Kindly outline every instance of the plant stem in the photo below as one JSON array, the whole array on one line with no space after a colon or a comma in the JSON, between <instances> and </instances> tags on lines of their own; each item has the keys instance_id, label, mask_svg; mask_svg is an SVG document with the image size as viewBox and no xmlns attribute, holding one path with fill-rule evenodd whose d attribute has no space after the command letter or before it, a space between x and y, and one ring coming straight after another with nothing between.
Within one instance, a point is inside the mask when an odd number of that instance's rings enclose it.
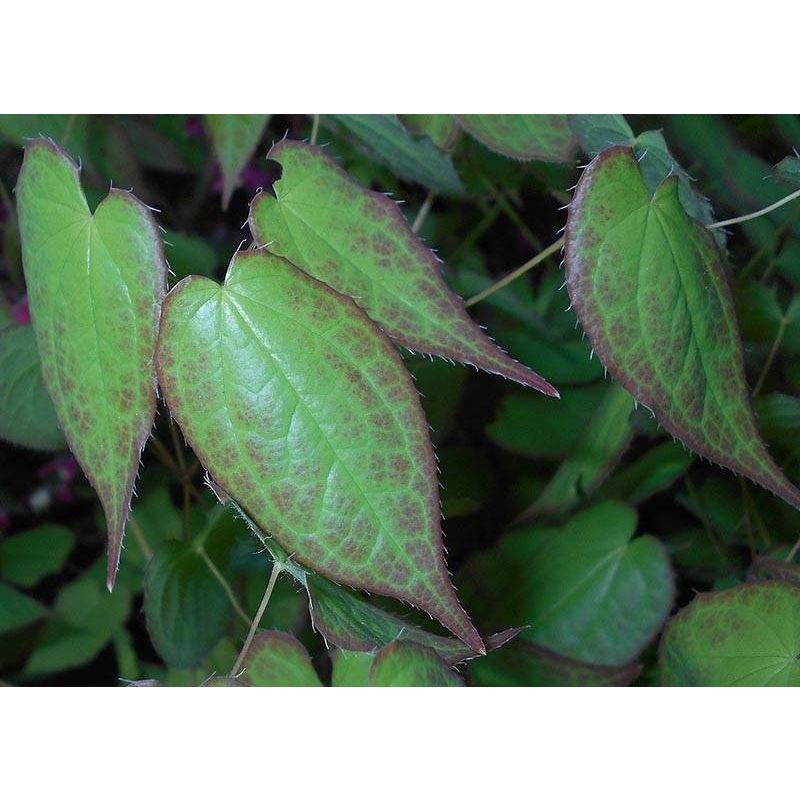
<instances>
[{"instance_id":1,"label":"plant stem","mask_svg":"<svg viewBox=\"0 0 800 800\"><path fill-rule=\"evenodd\" d=\"M316 144L319 128L320 114L314 114L313 117L311 134L310 139L311 146Z\"/></svg>"},{"instance_id":2,"label":"plant stem","mask_svg":"<svg viewBox=\"0 0 800 800\"><path fill-rule=\"evenodd\" d=\"M465 302L465 307L469 307L479 302L507 285L558 251L564 245L564 238L563 236L521 266L476 295L472 297Z\"/></svg>"},{"instance_id":3,"label":"plant stem","mask_svg":"<svg viewBox=\"0 0 800 800\"><path fill-rule=\"evenodd\" d=\"M778 208L791 201L800 197L800 188L780 200L760 210L741 216L720 221L707 226L710 229L715 229L748 221L770 213Z\"/></svg>"},{"instance_id":4,"label":"plant stem","mask_svg":"<svg viewBox=\"0 0 800 800\"><path fill-rule=\"evenodd\" d=\"M752 393L753 399L757 396L762 388L766 377L772 365L780 347L787 325L787 320L786 315L782 316L778 331L769 353Z\"/></svg>"},{"instance_id":5,"label":"plant stem","mask_svg":"<svg viewBox=\"0 0 800 800\"><path fill-rule=\"evenodd\" d=\"M436 195L435 190L430 190L424 200L415 218L411 228L413 233L417 233L426 219Z\"/></svg>"},{"instance_id":6,"label":"plant stem","mask_svg":"<svg viewBox=\"0 0 800 800\"><path fill-rule=\"evenodd\" d=\"M138 523L134 517L130 516L128 520L128 523L140 548L145 559L148 563L152 559L153 553Z\"/></svg>"},{"instance_id":7,"label":"plant stem","mask_svg":"<svg viewBox=\"0 0 800 800\"><path fill-rule=\"evenodd\" d=\"M202 545L197 547L198 553L208 568L225 592L234 610L246 625L251 625L252 621L240 605L229 583L210 558Z\"/></svg>"},{"instance_id":8,"label":"plant stem","mask_svg":"<svg viewBox=\"0 0 800 800\"><path fill-rule=\"evenodd\" d=\"M275 585L277 579L283 568L279 561L274 561L273 566L265 592L256 614L251 623L245 642L228 677L235 678L241 671L242 665L250 647L256 631L266 609Z\"/></svg>"}]
</instances>

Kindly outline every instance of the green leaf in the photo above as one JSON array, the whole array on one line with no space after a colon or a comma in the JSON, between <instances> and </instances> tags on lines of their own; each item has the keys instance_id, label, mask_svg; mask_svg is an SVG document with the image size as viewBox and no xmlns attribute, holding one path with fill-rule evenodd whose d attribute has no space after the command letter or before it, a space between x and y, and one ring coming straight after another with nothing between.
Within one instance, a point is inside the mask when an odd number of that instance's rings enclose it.
<instances>
[{"instance_id":1,"label":"green leaf","mask_svg":"<svg viewBox=\"0 0 800 800\"><path fill-rule=\"evenodd\" d=\"M343 294L350 295L396 342L410 349L468 363L555 396L556 392L542 377L511 359L491 341L467 315L460 299L448 289L440 275L438 259L411 231L397 205L386 196L365 189L350 178L318 148L286 140L274 145L267 157L276 160L283 169L281 178L273 184L274 195L264 190L251 204L250 226L255 240Z\"/></svg>"},{"instance_id":2,"label":"green leaf","mask_svg":"<svg viewBox=\"0 0 800 800\"><path fill-rule=\"evenodd\" d=\"M573 508L593 493L611 472L630 443L632 432L629 420L634 406L633 400L627 391L616 385L608 385L602 398L585 426L584 435L578 438L572 451L561 463L553 476L535 502L520 515L520 519L529 519L543 514L561 512Z\"/></svg>"},{"instance_id":3,"label":"green leaf","mask_svg":"<svg viewBox=\"0 0 800 800\"><path fill-rule=\"evenodd\" d=\"M660 542L647 534L633 538L636 527L636 511L615 501L606 501L577 514L562 528L524 528L505 535L496 547L473 558L459 577L467 595L474 594L484 609L491 609L492 624L499 618L514 624L528 626L519 637L573 659L603 665L620 665L632 661L656 634L671 608L674 590L670 563Z\"/></svg>"},{"instance_id":4,"label":"green leaf","mask_svg":"<svg viewBox=\"0 0 800 800\"><path fill-rule=\"evenodd\" d=\"M0 577L18 585L30 588L39 583L44 577L61 571L75 543L75 535L68 529L59 525L44 525L39 527L16 534L0 542Z\"/></svg>"},{"instance_id":5,"label":"green leaf","mask_svg":"<svg viewBox=\"0 0 800 800\"><path fill-rule=\"evenodd\" d=\"M612 146L621 145L633 145L635 138L633 131L623 115L613 114L591 114L587 115L568 115L569 125L584 152L593 157Z\"/></svg>"},{"instance_id":6,"label":"green leaf","mask_svg":"<svg viewBox=\"0 0 800 800\"><path fill-rule=\"evenodd\" d=\"M800 686L800 587L787 583L768 582L740 585L718 593L701 594L669 622L661 641L660 662L662 684L670 686Z\"/></svg>"},{"instance_id":7,"label":"green leaf","mask_svg":"<svg viewBox=\"0 0 800 800\"><path fill-rule=\"evenodd\" d=\"M192 543L165 541L148 564L145 580L145 597L144 610L151 639L156 649L168 665L174 667L198 666L223 635L231 618L231 606L227 596Z\"/></svg>"},{"instance_id":8,"label":"green leaf","mask_svg":"<svg viewBox=\"0 0 800 800\"><path fill-rule=\"evenodd\" d=\"M24 627L41 618L47 613L45 607L26 595L0 582L0 634Z\"/></svg>"},{"instance_id":9,"label":"green leaf","mask_svg":"<svg viewBox=\"0 0 800 800\"><path fill-rule=\"evenodd\" d=\"M353 136L380 162L386 165L401 179L420 184L431 190L444 194L459 194L463 192L463 187L449 156L442 153L427 135L413 136L404 127L396 115L367 114L363 115L331 115L330 119Z\"/></svg>"},{"instance_id":10,"label":"green leaf","mask_svg":"<svg viewBox=\"0 0 800 800\"><path fill-rule=\"evenodd\" d=\"M613 147L594 160L584 172L570 210L566 241L566 282L573 306L598 356L614 377L655 414L660 424L697 453L748 477L799 508L800 492L788 482L769 455L759 435L750 405L742 364L742 353L731 297L719 251L707 230L685 212L679 201L677 177L667 178L650 198L631 149Z\"/></svg>"},{"instance_id":11,"label":"green leaf","mask_svg":"<svg viewBox=\"0 0 800 800\"><path fill-rule=\"evenodd\" d=\"M332 665L332 687L369 687L369 673L374 655L370 652L361 652L344 650L336 648L331 655Z\"/></svg>"},{"instance_id":12,"label":"green leaf","mask_svg":"<svg viewBox=\"0 0 800 800\"><path fill-rule=\"evenodd\" d=\"M377 687L458 687L464 685L463 679L430 649L413 642L395 641L382 649L374 656L369 673L370 686Z\"/></svg>"},{"instance_id":13,"label":"green leaf","mask_svg":"<svg viewBox=\"0 0 800 800\"><path fill-rule=\"evenodd\" d=\"M790 156L783 159L776 165L776 172L779 178L789 183L796 185L800 185L800 158Z\"/></svg>"},{"instance_id":14,"label":"green leaf","mask_svg":"<svg viewBox=\"0 0 800 800\"><path fill-rule=\"evenodd\" d=\"M274 687L321 687L322 684L314 669L307 651L293 635L282 631L262 631L256 633L244 662L242 675L238 677L238 682L247 686Z\"/></svg>"},{"instance_id":15,"label":"green leaf","mask_svg":"<svg viewBox=\"0 0 800 800\"><path fill-rule=\"evenodd\" d=\"M575 140L568 124L566 115L494 114L483 115L457 115L458 121L468 132L484 145L495 151L514 159L525 161L537 160L555 162L570 162L575 152Z\"/></svg>"},{"instance_id":16,"label":"green leaf","mask_svg":"<svg viewBox=\"0 0 800 800\"><path fill-rule=\"evenodd\" d=\"M212 478L243 508L259 529L269 533L296 561L338 582L402 599L424 609L476 650L483 650L480 638L459 605L444 563L435 462L419 400L410 378L392 345L349 298L343 297L281 259L260 250L236 253L222 286L205 278L190 277L174 288L164 303L158 357L160 383L172 413Z\"/></svg>"},{"instance_id":17,"label":"green leaf","mask_svg":"<svg viewBox=\"0 0 800 800\"><path fill-rule=\"evenodd\" d=\"M499 687L516 687L523 686L540 687L559 686L572 687L629 686L640 674L640 667L633 663L620 666L607 666L592 664L571 659L542 647L525 642L515 642L504 648L472 662L470 670L473 685Z\"/></svg>"},{"instance_id":18,"label":"green leaf","mask_svg":"<svg viewBox=\"0 0 800 800\"><path fill-rule=\"evenodd\" d=\"M477 653L456 639L435 635L367 602L348 590L316 574L310 573L305 576L305 583L309 597L313 626L328 642L344 650L372 652L398 640L415 642L435 651L446 663L453 665L475 657ZM513 628L487 637L485 644L487 651L501 647L519 633L519 628Z\"/></svg>"},{"instance_id":19,"label":"green leaf","mask_svg":"<svg viewBox=\"0 0 800 800\"><path fill-rule=\"evenodd\" d=\"M221 169L223 177L222 208L226 209L241 172L247 165L264 133L269 119L269 115L259 114L217 114L204 116L205 125L209 133L215 153Z\"/></svg>"},{"instance_id":20,"label":"green leaf","mask_svg":"<svg viewBox=\"0 0 800 800\"><path fill-rule=\"evenodd\" d=\"M156 385L153 357L166 269L158 229L148 209L129 192L113 189L92 215L80 186L78 168L63 152L41 138L28 144L16 189L25 274L45 384L54 401L57 417L70 447L99 496L106 515L108 534L108 586L113 586L139 458L154 421Z\"/></svg>"},{"instance_id":21,"label":"green leaf","mask_svg":"<svg viewBox=\"0 0 800 800\"><path fill-rule=\"evenodd\" d=\"M414 133L427 134L438 148L446 150L452 145L459 131L459 127L453 115L447 114L408 114L399 116L402 122L407 129Z\"/></svg>"},{"instance_id":22,"label":"green leaf","mask_svg":"<svg viewBox=\"0 0 800 800\"><path fill-rule=\"evenodd\" d=\"M56 450L65 447L64 436L59 428L53 404L44 386L41 365L33 327L13 325L0 332L0 437L15 444L42 450Z\"/></svg>"}]
</instances>

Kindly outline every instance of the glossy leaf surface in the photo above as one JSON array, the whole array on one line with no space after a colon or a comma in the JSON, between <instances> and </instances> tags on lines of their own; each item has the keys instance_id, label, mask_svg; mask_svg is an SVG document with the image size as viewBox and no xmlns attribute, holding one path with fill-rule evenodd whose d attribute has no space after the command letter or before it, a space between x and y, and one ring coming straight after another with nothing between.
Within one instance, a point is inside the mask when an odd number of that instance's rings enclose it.
<instances>
[{"instance_id":1,"label":"glossy leaf surface","mask_svg":"<svg viewBox=\"0 0 800 800\"><path fill-rule=\"evenodd\" d=\"M476 650L482 650L481 640L459 605L444 564L435 463L417 393L394 348L356 305L280 258L261 251L237 252L222 286L206 278L188 278L173 289L164 304L158 355L160 382L172 414L214 480L239 504L260 529L272 536L298 562L338 582L402 599L424 609Z\"/></svg>"},{"instance_id":2,"label":"glossy leaf surface","mask_svg":"<svg viewBox=\"0 0 800 800\"><path fill-rule=\"evenodd\" d=\"M556 162L565 162L571 160L575 150L575 140L568 124L566 115L494 114L482 115L458 115L457 119L466 130L483 144L495 151L514 159L525 161L537 160Z\"/></svg>"},{"instance_id":3,"label":"glossy leaf surface","mask_svg":"<svg viewBox=\"0 0 800 800\"><path fill-rule=\"evenodd\" d=\"M650 198L631 149L614 148L598 156L584 172L570 210L566 241L566 283L574 307L595 351L614 377L655 414L657 421L697 453L747 476L799 508L800 492L787 481L766 450L755 424L743 371L741 343L720 252L706 229L685 212L679 200L677 177L667 178Z\"/></svg>"},{"instance_id":4,"label":"glossy leaf surface","mask_svg":"<svg viewBox=\"0 0 800 800\"><path fill-rule=\"evenodd\" d=\"M369 674L370 686L377 687L456 687L464 685L463 679L440 659L433 650L412 642L397 641L385 647L376 654L372 662Z\"/></svg>"},{"instance_id":5,"label":"glossy leaf surface","mask_svg":"<svg viewBox=\"0 0 800 800\"><path fill-rule=\"evenodd\" d=\"M465 312L461 299L447 288L441 276L438 259L412 232L397 205L386 196L367 190L355 182L318 148L296 142L282 141L274 146L267 156L282 165L282 177L272 185L275 196L264 190L251 204L250 226L255 240L343 294L350 295L396 342L411 349L471 364L552 395L556 391L539 375L510 358L486 336Z\"/></svg>"},{"instance_id":6,"label":"glossy leaf surface","mask_svg":"<svg viewBox=\"0 0 800 800\"><path fill-rule=\"evenodd\" d=\"M670 621L662 638L660 656L662 684L674 686L800 686L800 587L788 583L768 582L742 585L720 592L700 595Z\"/></svg>"},{"instance_id":7,"label":"glossy leaf surface","mask_svg":"<svg viewBox=\"0 0 800 800\"><path fill-rule=\"evenodd\" d=\"M253 155L266 127L270 116L262 114L213 114L204 116L204 121L212 142L214 150L222 172L223 180L222 205L226 209L236 185L240 174Z\"/></svg>"},{"instance_id":8,"label":"glossy leaf surface","mask_svg":"<svg viewBox=\"0 0 800 800\"><path fill-rule=\"evenodd\" d=\"M155 406L155 375L153 357L166 269L159 232L148 209L128 192L112 189L92 215L80 185L78 169L67 156L46 140L35 140L28 145L16 190L26 282L45 384L54 403L58 420L73 452L99 495L106 515L108 535L108 586L113 586L140 454L152 426Z\"/></svg>"},{"instance_id":9,"label":"glossy leaf surface","mask_svg":"<svg viewBox=\"0 0 800 800\"><path fill-rule=\"evenodd\" d=\"M59 427L52 401L44 386L40 361L33 327L13 325L0 332L0 438L16 444L36 449L54 450L66 447L65 439Z\"/></svg>"}]
</instances>

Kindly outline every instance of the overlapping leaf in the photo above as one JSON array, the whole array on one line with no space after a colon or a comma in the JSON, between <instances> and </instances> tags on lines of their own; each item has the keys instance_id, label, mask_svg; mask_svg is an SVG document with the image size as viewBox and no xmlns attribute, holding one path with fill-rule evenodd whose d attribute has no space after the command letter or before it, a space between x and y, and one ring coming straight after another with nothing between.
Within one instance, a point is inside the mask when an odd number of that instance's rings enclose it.
<instances>
[{"instance_id":1,"label":"overlapping leaf","mask_svg":"<svg viewBox=\"0 0 800 800\"><path fill-rule=\"evenodd\" d=\"M262 631L256 632L243 665L242 675L236 677L238 683L247 686L274 687L322 687L321 682L304 647L291 634L276 630Z\"/></svg>"},{"instance_id":2,"label":"overlapping leaf","mask_svg":"<svg viewBox=\"0 0 800 800\"><path fill-rule=\"evenodd\" d=\"M675 686L800 686L800 587L789 583L768 582L740 585L725 591L700 595L670 621L662 638L660 649L661 680L663 684Z\"/></svg>"},{"instance_id":3,"label":"overlapping leaf","mask_svg":"<svg viewBox=\"0 0 800 800\"><path fill-rule=\"evenodd\" d=\"M113 585L139 457L153 422L155 403L155 375L153 360L160 302L163 295L166 269L159 232L149 211L130 193L113 189L92 215L80 186L78 169L64 153L44 139L28 144L17 188L18 208L25 274L45 383L55 406L57 417L72 450L99 495L105 511L108 530L108 585Z\"/></svg>"},{"instance_id":4,"label":"overlapping leaf","mask_svg":"<svg viewBox=\"0 0 800 800\"><path fill-rule=\"evenodd\" d=\"M458 603L444 564L434 457L416 391L390 343L348 297L341 296L282 259L264 252L252 251L235 255L223 285L195 276L176 285L164 303L158 358L160 381L172 414L213 478L255 522L300 563L338 582L400 598L420 607L439 620L476 651L484 646Z\"/></svg>"},{"instance_id":5,"label":"overlapping leaf","mask_svg":"<svg viewBox=\"0 0 800 800\"><path fill-rule=\"evenodd\" d=\"M466 314L462 302L443 282L436 257L411 231L396 204L383 195L363 189L318 148L296 142L284 141L275 145L268 155L282 166L282 177L272 185L272 192L262 192L251 204L250 226L255 240L338 291L351 296L394 340L410 349L468 363L555 396L555 390L539 375L505 355Z\"/></svg>"},{"instance_id":6,"label":"overlapping leaf","mask_svg":"<svg viewBox=\"0 0 800 800\"><path fill-rule=\"evenodd\" d=\"M466 130L483 144L495 151L512 158L525 161L536 160L556 162L565 162L571 160L575 150L575 140L568 124L566 115L493 114L481 115L458 115L457 119Z\"/></svg>"},{"instance_id":7,"label":"overlapping leaf","mask_svg":"<svg viewBox=\"0 0 800 800\"><path fill-rule=\"evenodd\" d=\"M369 676L370 687L458 687L464 685L463 679L455 672L430 649L413 642L397 641L385 647L376 654L370 667Z\"/></svg>"},{"instance_id":8,"label":"overlapping leaf","mask_svg":"<svg viewBox=\"0 0 800 800\"><path fill-rule=\"evenodd\" d=\"M72 531L59 525L44 525L39 527L18 533L0 542L0 577L18 585L26 587L33 587L45 577L61 570L75 544L75 536Z\"/></svg>"},{"instance_id":9,"label":"overlapping leaf","mask_svg":"<svg viewBox=\"0 0 800 800\"><path fill-rule=\"evenodd\" d=\"M224 210L227 207L241 172L252 156L264 132L270 116L262 114L214 114L203 117L208 130L223 177L222 205Z\"/></svg>"},{"instance_id":10,"label":"overlapping leaf","mask_svg":"<svg viewBox=\"0 0 800 800\"><path fill-rule=\"evenodd\" d=\"M741 345L721 254L707 230L686 213L679 200L677 177L667 178L650 197L631 149L611 148L594 160L583 174L570 210L566 241L567 285L574 308L598 356L617 380L650 409L665 428L698 453L748 477L799 508L800 492L786 480L761 441L753 416L743 370Z\"/></svg>"}]
</instances>

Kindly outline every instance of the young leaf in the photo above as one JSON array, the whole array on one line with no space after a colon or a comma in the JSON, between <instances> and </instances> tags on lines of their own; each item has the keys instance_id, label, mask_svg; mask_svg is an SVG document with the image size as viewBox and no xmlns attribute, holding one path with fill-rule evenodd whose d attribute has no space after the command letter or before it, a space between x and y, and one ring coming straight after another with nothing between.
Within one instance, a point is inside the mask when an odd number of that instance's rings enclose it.
<instances>
[{"instance_id":1,"label":"young leaf","mask_svg":"<svg viewBox=\"0 0 800 800\"><path fill-rule=\"evenodd\" d=\"M352 301L306 275L281 258L262 251L236 253L222 286L206 278L189 277L173 289L164 303L157 360L161 385L171 411L213 479L243 508L260 530L270 533L296 561L336 581L405 600L429 612L476 651L483 651L481 640L458 603L444 563L435 462L419 400L409 376L391 344Z\"/></svg>"},{"instance_id":2,"label":"young leaf","mask_svg":"<svg viewBox=\"0 0 800 800\"><path fill-rule=\"evenodd\" d=\"M350 295L396 342L410 349L468 363L557 397L555 390L538 374L514 361L492 342L466 314L461 300L444 285L436 256L413 234L396 204L384 195L363 189L318 148L286 140L274 145L267 157L276 160L283 169L281 178L273 184L274 195L266 191L257 196L251 206L249 224L255 240L343 294Z\"/></svg>"},{"instance_id":3,"label":"young leaf","mask_svg":"<svg viewBox=\"0 0 800 800\"><path fill-rule=\"evenodd\" d=\"M75 535L68 529L59 525L44 525L39 527L16 534L0 542L0 577L20 586L30 588L36 585L46 576L59 572L63 567L70 552L75 544Z\"/></svg>"},{"instance_id":4,"label":"young leaf","mask_svg":"<svg viewBox=\"0 0 800 800\"><path fill-rule=\"evenodd\" d=\"M472 559L459 579L494 616L525 627L519 637L571 658L600 665L620 665L632 661L656 634L670 610L674 592L673 579L668 558L660 542L647 534L633 538L636 527L635 510L610 500L576 514L563 528L521 529L507 534L496 547Z\"/></svg>"},{"instance_id":5,"label":"young leaf","mask_svg":"<svg viewBox=\"0 0 800 800\"><path fill-rule=\"evenodd\" d=\"M634 663L617 666L606 666L588 663L568 658L545 648L526 642L515 642L508 647L470 663L471 682L479 686L538 687L563 686L567 687L610 686L628 686L637 678L641 668Z\"/></svg>"},{"instance_id":6,"label":"young leaf","mask_svg":"<svg viewBox=\"0 0 800 800\"><path fill-rule=\"evenodd\" d=\"M232 611L229 599L191 542L165 541L150 562L145 577L145 596L144 609L149 633L155 647L166 663L173 667L189 667L199 665L223 634L230 620Z\"/></svg>"},{"instance_id":7,"label":"young leaf","mask_svg":"<svg viewBox=\"0 0 800 800\"><path fill-rule=\"evenodd\" d=\"M397 641L388 645L378 652L372 662L369 673L370 686L377 687L458 687L464 685L463 679L438 657L434 651L416 643L403 641Z\"/></svg>"},{"instance_id":8,"label":"young leaf","mask_svg":"<svg viewBox=\"0 0 800 800\"><path fill-rule=\"evenodd\" d=\"M494 114L482 115L457 115L458 121L470 134L487 147L508 157L523 161L534 161L567 162L572 159L575 149L575 140L568 124L566 115Z\"/></svg>"},{"instance_id":9,"label":"young leaf","mask_svg":"<svg viewBox=\"0 0 800 800\"><path fill-rule=\"evenodd\" d=\"M204 122L210 136L214 150L222 172L223 179L222 208L226 209L241 172L249 161L262 137L270 115L258 114L215 114L205 115Z\"/></svg>"},{"instance_id":10,"label":"young leaf","mask_svg":"<svg viewBox=\"0 0 800 800\"><path fill-rule=\"evenodd\" d=\"M75 456L98 493L106 515L108 534L107 586L113 587L139 458L154 419L156 386L153 360L160 305L164 290L166 268L158 229L148 209L128 192L112 189L92 215L81 188L78 169L64 153L48 141L39 139L27 145L17 188L17 197L24 266L31 312L46 387L54 403L59 423Z\"/></svg>"},{"instance_id":11,"label":"young leaf","mask_svg":"<svg viewBox=\"0 0 800 800\"><path fill-rule=\"evenodd\" d=\"M461 194L464 190L449 156L441 152L427 135L412 136L404 127L396 115L365 114L361 115L331 115L331 119L350 133L379 161L383 163L402 179L423 185L429 189L444 194Z\"/></svg>"},{"instance_id":12,"label":"young leaf","mask_svg":"<svg viewBox=\"0 0 800 800\"><path fill-rule=\"evenodd\" d=\"M796 623L800 617L800 587L788 583L769 582L738 585L722 592L701 594L669 622L660 645L661 683L670 686L800 686L800 626Z\"/></svg>"},{"instance_id":13,"label":"young leaf","mask_svg":"<svg viewBox=\"0 0 800 800\"><path fill-rule=\"evenodd\" d=\"M611 148L595 159L583 173L570 209L566 240L566 278L572 304L598 356L614 377L655 414L661 425L699 454L748 477L799 508L800 492L788 482L767 452L756 427L744 375L740 339L720 252L707 230L685 212L679 200L677 177L667 178L650 198L634 155L629 148Z\"/></svg>"},{"instance_id":14,"label":"young leaf","mask_svg":"<svg viewBox=\"0 0 800 800\"><path fill-rule=\"evenodd\" d=\"M30 325L19 326L14 325L0 332L0 425L0 437L15 444L42 450L56 450L65 447L64 436L59 428L53 404L44 387L41 365L33 329Z\"/></svg>"},{"instance_id":15,"label":"young leaf","mask_svg":"<svg viewBox=\"0 0 800 800\"><path fill-rule=\"evenodd\" d=\"M387 645L396 640L413 641L435 651L450 666L475 657L476 653L456 639L435 635L412 624L359 598L352 592L327 580L321 576L310 573L304 578L309 597L313 626L328 642L346 650L371 652ZM485 644L487 652L500 647L520 633L520 628L513 628L487 637Z\"/></svg>"},{"instance_id":16,"label":"young leaf","mask_svg":"<svg viewBox=\"0 0 800 800\"><path fill-rule=\"evenodd\" d=\"M243 665L243 672L237 679L239 683L247 686L270 687L321 687L322 685L306 650L293 635L277 630L256 632Z\"/></svg>"}]
</instances>

